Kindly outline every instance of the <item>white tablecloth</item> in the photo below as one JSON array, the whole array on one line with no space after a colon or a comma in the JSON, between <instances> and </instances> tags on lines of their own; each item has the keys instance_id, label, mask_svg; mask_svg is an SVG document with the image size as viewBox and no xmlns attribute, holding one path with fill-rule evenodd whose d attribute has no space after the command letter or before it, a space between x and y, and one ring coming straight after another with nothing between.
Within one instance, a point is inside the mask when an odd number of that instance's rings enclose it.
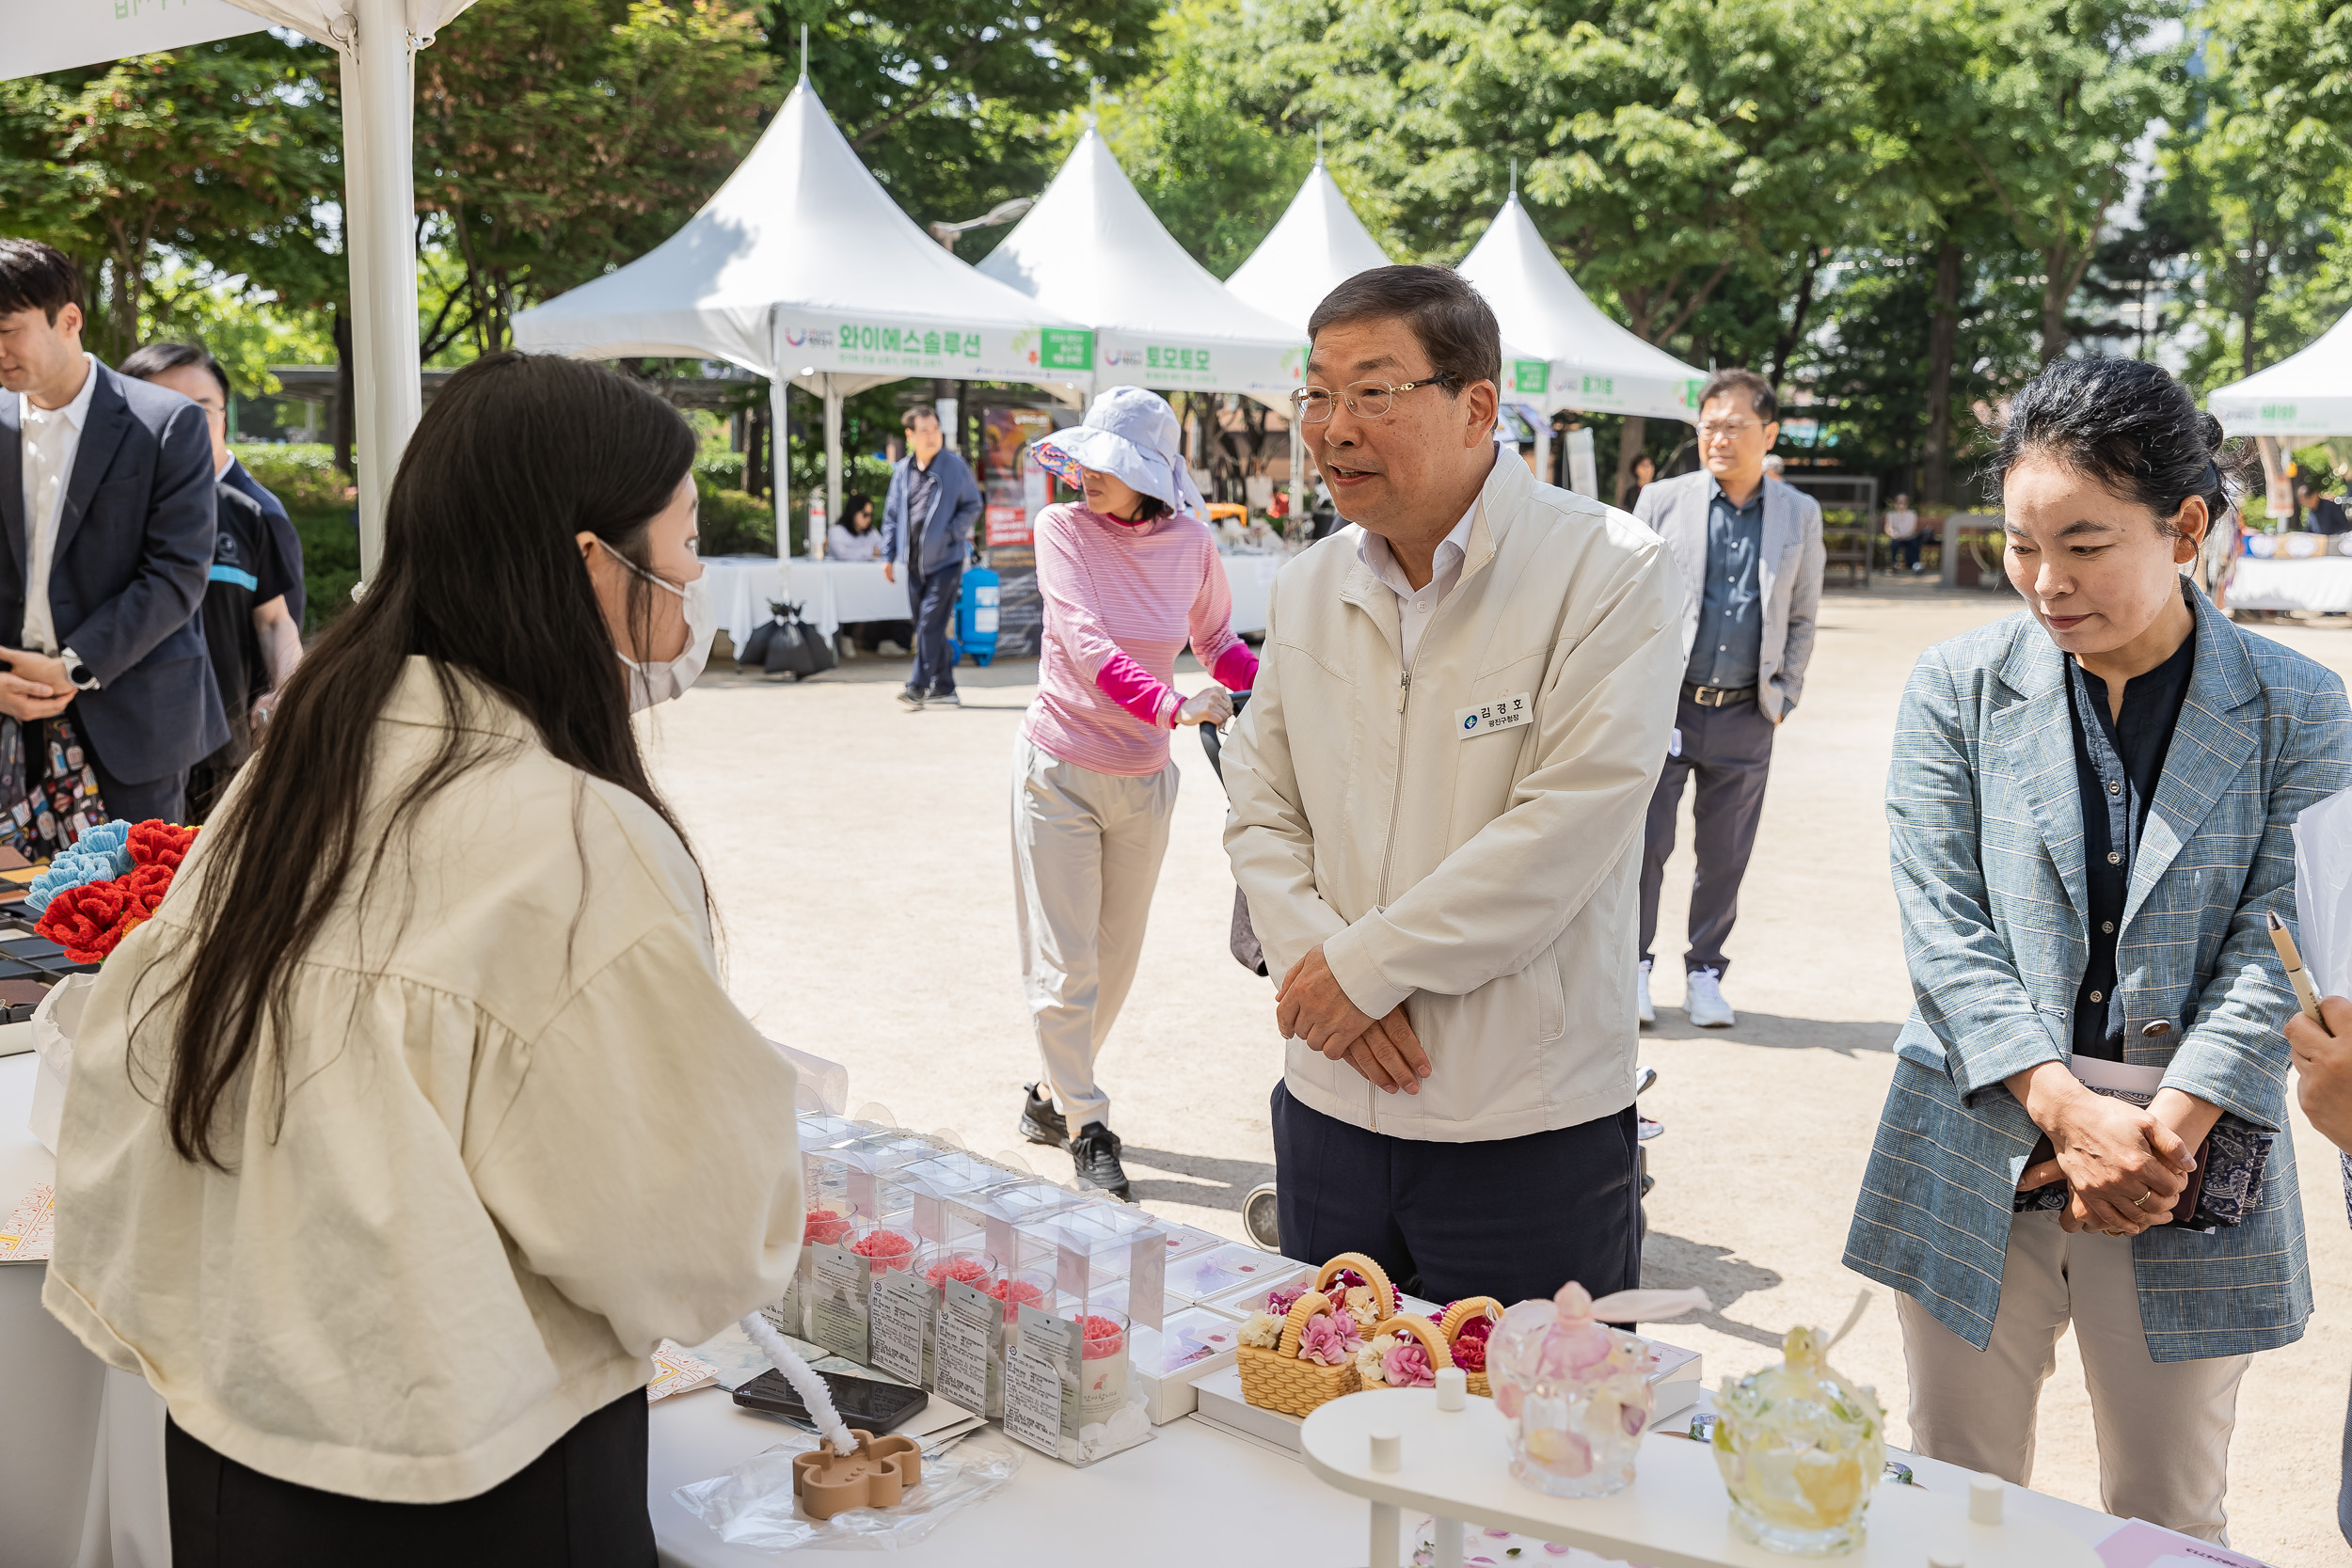
<instances>
[{"instance_id":1,"label":"white tablecloth","mask_svg":"<svg viewBox=\"0 0 2352 1568\"><path fill-rule=\"evenodd\" d=\"M0 1513L0 1558L15 1568L169 1568L168 1541L164 1490L162 1403L141 1379L108 1369L39 1305L46 1269L40 1264L0 1264L0 1480L8 1499ZM29 1053L0 1058L0 1213L11 1208L31 1185L54 1180L54 1161L27 1129L37 1058Z\"/></svg>"},{"instance_id":2,"label":"white tablecloth","mask_svg":"<svg viewBox=\"0 0 2352 1568\"><path fill-rule=\"evenodd\" d=\"M1266 628L1268 608L1275 578L1289 557L1282 555L1219 552L1232 597L1232 629L1237 635L1261 636Z\"/></svg>"},{"instance_id":3,"label":"white tablecloth","mask_svg":"<svg viewBox=\"0 0 2352 1568\"><path fill-rule=\"evenodd\" d=\"M2229 608L2258 610L2300 610L2329 613L2352 613L2352 557L2329 556L2302 559L2271 559L2239 556L2225 593Z\"/></svg>"},{"instance_id":4,"label":"white tablecloth","mask_svg":"<svg viewBox=\"0 0 2352 1568\"><path fill-rule=\"evenodd\" d=\"M739 651L755 627L770 617L769 602L782 600L801 604L807 619L830 638L843 623L909 619L906 583L884 580L882 563L792 559L787 583L784 563L772 556L744 555L703 559L719 625Z\"/></svg>"}]
</instances>

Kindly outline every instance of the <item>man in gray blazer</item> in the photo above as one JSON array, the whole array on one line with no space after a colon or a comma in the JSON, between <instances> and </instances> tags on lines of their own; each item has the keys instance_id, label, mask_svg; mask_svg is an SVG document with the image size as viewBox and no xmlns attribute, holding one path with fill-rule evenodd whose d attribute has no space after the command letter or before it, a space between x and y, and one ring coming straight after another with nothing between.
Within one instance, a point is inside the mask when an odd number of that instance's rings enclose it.
<instances>
[{"instance_id":1,"label":"man in gray blazer","mask_svg":"<svg viewBox=\"0 0 2352 1568\"><path fill-rule=\"evenodd\" d=\"M1774 732L1797 705L1814 641L1825 558L1820 507L1812 499L1766 473L1765 462L1778 436L1776 397L1769 382L1750 370L1716 372L1702 390L1697 436L1703 469L1645 486L1635 505L1636 515L1661 535L1678 563L1683 582L1682 641L1687 663L1667 761L1648 809L1640 892L1640 1020L1655 1022L1649 984L1663 869L1674 846L1677 816L1686 780L1695 773L1694 832L1697 870L1690 907L1686 1012L1694 1025L1727 1028L1735 1016L1721 990L1724 953L1765 792Z\"/></svg>"}]
</instances>

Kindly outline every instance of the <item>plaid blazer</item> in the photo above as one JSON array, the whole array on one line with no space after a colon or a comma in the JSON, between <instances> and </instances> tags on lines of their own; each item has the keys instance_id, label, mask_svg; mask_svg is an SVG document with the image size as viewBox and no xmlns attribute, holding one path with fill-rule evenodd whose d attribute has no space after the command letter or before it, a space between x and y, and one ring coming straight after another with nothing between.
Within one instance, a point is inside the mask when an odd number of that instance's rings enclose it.
<instances>
[{"instance_id":1,"label":"plaid blazer","mask_svg":"<svg viewBox=\"0 0 2352 1568\"><path fill-rule=\"evenodd\" d=\"M1850 1231L1847 1265L1913 1297L1955 1333L1983 1349L1997 1309L2015 1187L2039 1132L2002 1081L2024 1069L2068 1055L2074 996L2088 958L2084 852L2065 657L2027 612L1928 649L1902 697L1887 793L1893 868L1915 1005L1897 1042L1898 1062ZM2292 825L2303 807L2352 784L2352 723L2342 681L2312 660L2235 626L2188 587L2197 623L2194 668L2131 876L2117 953L2129 1062L2162 1068L2165 1082L2266 1129L2284 1129L2288 1058L2280 1028L2294 1003L2264 927L2267 911L2294 919ZM2260 1211L2240 1227L2205 1235L2155 1227L2134 1242L2141 1322L2157 1362L2246 1354L2296 1340L2312 1307L2290 1137L2275 1143Z\"/></svg>"}]
</instances>

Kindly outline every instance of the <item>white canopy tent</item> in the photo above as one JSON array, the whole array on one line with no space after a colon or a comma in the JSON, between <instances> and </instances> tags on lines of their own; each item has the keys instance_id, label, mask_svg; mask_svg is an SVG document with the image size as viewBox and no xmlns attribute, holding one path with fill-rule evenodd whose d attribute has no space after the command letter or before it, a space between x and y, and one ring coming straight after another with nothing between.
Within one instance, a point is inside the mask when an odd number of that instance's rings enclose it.
<instances>
[{"instance_id":1,"label":"white canopy tent","mask_svg":"<svg viewBox=\"0 0 2352 1568\"><path fill-rule=\"evenodd\" d=\"M1517 390L1546 408L1673 418L1695 423L1697 393L1706 375L1641 339L1604 314L1581 291L1546 245L1513 192L1486 232L1456 269L1479 288L1495 309L1507 339L1547 358L1549 372L1540 387L1522 380Z\"/></svg>"},{"instance_id":2,"label":"white canopy tent","mask_svg":"<svg viewBox=\"0 0 2352 1568\"><path fill-rule=\"evenodd\" d=\"M1252 254L1224 285L1245 303L1287 325L1303 341L1313 311L1334 287L1361 272L1390 265L1392 261L1360 221L1319 155L1290 206ZM1544 361L1519 356L1506 343L1503 348L1505 394L1531 383L1539 390L1548 377ZM1294 420L1291 429L1292 503L1295 515L1303 513L1305 461L1300 429ZM1535 425L1538 471L1546 469L1549 429L1541 421Z\"/></svg>"},{"instance_id":3,"label":"white canopy tent","mask_svg":"<svg viewBox=\"0 0 2352 1568\"><path fill-rule=\"evenodd\" d=\"M2352 314L2348 314L2311 345L2277 364L2209 393L2208 409L2230 436L2313 436L2352 434Z\"/></svg>"},{"instance_id":4,"label":"white canopy tent","mask_svg":"<svg viewBox=\"0 0 2352 1568\"><path fill-rule=\"evenodd\" d=\"M1181 247L1143 201L1097 132L1089 126L1055 179L1020 224L978 266L978 270L1093 329L1093 388L1136 385L1156 388L1245 393L1279 407L1300 381L1306 349L1298 329L1243 302Z\"/></svg>"},{"instance_id":5,"label":"white canopy tent","mask_svg":"<svg viewBox=\"0 0 2352 1568\"><path fill-rule=\"evenodd\" d=\"M0 75L19 77L284 25L334 47L342 56L345 186L343 211L353 304L356 429L363 460L358 473L363 579L373 575L381 551L383 509L399 457L421 412L413 225L413 55L474 0L179 0L179 8L125 6L121 0L20 0L10 8Z\"/></svg>"},{"instance_id":6,"label":"white canopy tent","mask_svg":"<svg viewBox=\"0 0 2352 1568\"><path fill-rule=\"evenodd\" d=\"M866 169L803 76L749 154L702 210L672 237L633 263L516 316L513 331L518 347L590 356L660 356L721 358L771 379L780 472L787 472L783 387L794 383L824 400L828 519L840 515L842 399L869 387L909 376L1025 381L1075 396L1090 386L1091 335L1061 314L976 272L921 231ZM787 552L785 485L778 483L779 555ZM811 530L810 553L822 553L822 539Z\"/></svg>"}]
</instances>

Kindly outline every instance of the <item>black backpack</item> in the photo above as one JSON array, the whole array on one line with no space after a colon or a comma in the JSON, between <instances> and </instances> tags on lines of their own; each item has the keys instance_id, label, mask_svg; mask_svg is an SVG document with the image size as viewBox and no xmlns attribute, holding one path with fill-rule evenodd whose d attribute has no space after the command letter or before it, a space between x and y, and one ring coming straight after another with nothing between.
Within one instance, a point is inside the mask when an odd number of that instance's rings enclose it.
<instances>
[{"instance_id":1,"label":"black backpack","mask_svg":"<svg viewBox=\"0 0 2352 1568\"><path fill-rule=\"evenodd\" d=\"M769 675L790 674L796 682L837 666L837 652L817 627L803 620L801 605L771 601L771 619L754 629L738 657L739 671L756 667Z\"/></svg>"}]
</instances>

